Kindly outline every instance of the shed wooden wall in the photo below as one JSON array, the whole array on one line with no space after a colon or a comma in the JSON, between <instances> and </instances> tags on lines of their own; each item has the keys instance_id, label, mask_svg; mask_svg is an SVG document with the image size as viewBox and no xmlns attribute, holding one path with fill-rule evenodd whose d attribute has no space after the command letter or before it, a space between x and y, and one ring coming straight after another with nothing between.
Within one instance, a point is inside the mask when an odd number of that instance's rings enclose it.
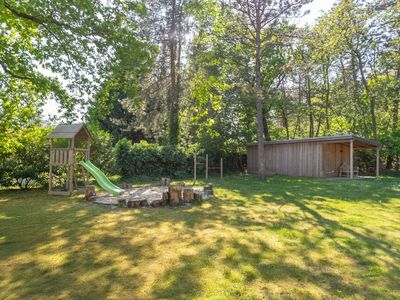
<instances>
[{"instance_id":1,"label":"shed wooden wall","mask_svg":"<svg viewBox=\"0 0 400 300\"><path fill-rule=\"evenodd\" d=\"M333 177L338 176L337 172L340 165L344 163L349 165L350 161L349 146L347 144L319 142L304 142L300 143L276 144L264 145L265 152L267 173L269 175L305 176L310 177ZM257 145L252 145L247 147L247 165L248 173L253 174L257 174L258 170L257 153Z\"/></svg>"},{"instance_id":2,"label":"shed wooden wall","mask_svg":"<svg viewBox=\"0 0 400 300\"><path fill-rule=\"evenodd\" d=\"M257 174L258 170L257 153L257 146L255 145L250 145L252 146L247 146L247 169L248 173L253 174Z\"/></svg>"},{"instance_id":3,"label":"shed wooden wall","mask_svg":"<svg viewBox=\"0 0 400 300\"><path fill-rule=\"evenodd\" d=\"M292 176L298 176L319 177L323 176L322 171L322 143L316 142L304 142L300 143L276 144L265 145L265 151L267 175L272 175L274 174ZM247 164L248 172L252 174L256 174L258 169L257 165L257 146L248 146Z\"/></svg>"},{"instance_id":4,"label":"shed wooden wall","mask_svg":"<svg viewBox=\"0 0 400 300\"><path fill-rule=\"evenodd\" d=\"M344 163L348 165L350 164L350 149L349 145L336 143L324 143L323 146L323 176L327 177L338 176L338 170L341 164Z\"/></svg>"}]
</instances>

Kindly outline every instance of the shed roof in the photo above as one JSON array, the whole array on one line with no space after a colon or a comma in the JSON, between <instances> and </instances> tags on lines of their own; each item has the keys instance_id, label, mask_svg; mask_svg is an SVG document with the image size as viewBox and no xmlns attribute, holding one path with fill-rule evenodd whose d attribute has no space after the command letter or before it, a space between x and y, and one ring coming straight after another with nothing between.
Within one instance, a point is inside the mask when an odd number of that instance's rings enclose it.
<instances>
[{"instance_id":1,"label":"shed roof","mask_svg":"<svg viewBox=\"0 0 400 300\"><path fill-rule=\"evenodd\" d=\"M78 140L88 140L92 139L90 133L84 124L60 124L56 126L56 127L48 136L48 138L65 138L69 139L74 138Z\"/></svg>"},{"instance_id":2,"label":"shed roof","mask_svg":"<svg viewBox=\"0 0 400 300\"><path fill-rule=\"evenodd\" d=\"M343 143L353 141L355 149L362 149L377 148L381 145L379 143L371 140L354 135L339 135L335 136L326 136L309 138L305 138L285 140L268 141L264 142L265 145L282 144L302 143L309 142L315 142L338 143ZM247 146L253 146L257 145L257 143L251 143Z\"/></svg>"}]
</instances>

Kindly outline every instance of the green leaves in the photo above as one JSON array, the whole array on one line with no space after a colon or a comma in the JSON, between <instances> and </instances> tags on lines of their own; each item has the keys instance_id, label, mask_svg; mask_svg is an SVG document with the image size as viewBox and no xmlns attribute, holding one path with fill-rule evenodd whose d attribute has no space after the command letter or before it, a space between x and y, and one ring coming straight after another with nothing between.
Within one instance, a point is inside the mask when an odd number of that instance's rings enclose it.
<instances>
[{"instance_id":1,"label":"green leaves","mask_svg":"<svg viewBox=\"0 0 400 300\"><path fill-rule=\"evenodd\" d=\"M32 126L15 132L7 136L7 140L0 139L0 185L7 186L18 186L22 188L27 188L33 185L41 185L46 182L48 167L48 150L47 135L51 132L49 127Z\"/></svg>"},{"instance_id":2,"label":"green leaves","mask_svg":"<svg viewBox=\"0 0 400 300\"><path fill-rule=\"evenodd\" d=\"M137 70L141 72L148 67L149 56L146 50L148 43L140 38L137 31L137 18L146 13L143 4L117 0L104 2L99 0L79 1L56 0L52 1L38 0L19 1L7 0L2 2L0 13L1 32L0 43L0 61L3 71L0 75L0 85L10 87L8 97L19 92L12 84L11 80L31 81L31 87L43 102L44 98L51 94L69 112L77 105L85 106L82 96L93 94L101 82L118 67L125 66L121 72L128 70Z\"/></svg>"}]
</instances>

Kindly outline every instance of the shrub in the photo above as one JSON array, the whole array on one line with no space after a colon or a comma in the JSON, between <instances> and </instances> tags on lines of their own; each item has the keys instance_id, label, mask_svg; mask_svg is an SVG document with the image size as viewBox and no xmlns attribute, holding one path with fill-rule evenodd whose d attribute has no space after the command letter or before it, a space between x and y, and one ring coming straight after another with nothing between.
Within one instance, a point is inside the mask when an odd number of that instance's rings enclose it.
<instances>
[{"instance_id":1,"label":"shrub","mask_svg":"<svg viewBox=\"0 0 400 300\"><path fill-rule=\"evenodd\" d=\"M159 176L184 177L188 171L188 158L180 148L173 146L163 146L156 144L151 144L143 141L139 143L131 144L133 143L124 138L117 143L115 147L115 161L123 177L128 177L140 175L151 176Z\"/></svg>"},{"instance_id":2,"label":"shrub","mask_svg":"<svg viewBox=\"0 0 400 300\"><path fill-rule=\"evenodd\" d=\"M90 128L91 136L92 134L93 140L91 146L90 159L93 163L95 165L103 171L107 173L113 174L117 172L115 164L115 159L113 151L112 139L112 135L109 133L95 128L95 129Z\"/></svg>"},{"instance_id":3,"label":"shrub","mask_svg":"<svg viewBox=\"0 0 400 300\"><path fill-rule=\"evenodd\" d=\"M48 168L48 150L47 136L51 129L46 127L33 126L33 127L20 130L17 134L13 136L13 149L6 154L0 154L0 185L5 186L17 186L26 189L35 185L46 185Z\"/></svg>"}]
</instances>

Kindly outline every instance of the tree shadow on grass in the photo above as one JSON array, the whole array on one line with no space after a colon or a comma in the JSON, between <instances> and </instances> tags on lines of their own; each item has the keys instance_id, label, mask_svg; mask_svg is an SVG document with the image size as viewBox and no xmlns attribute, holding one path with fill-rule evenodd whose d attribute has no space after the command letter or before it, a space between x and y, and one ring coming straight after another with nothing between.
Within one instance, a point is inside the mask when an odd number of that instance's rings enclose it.
<instances>
[{"instance_id":1,"label":"tree shadow on grass","mask_svg":"<svg viewBox=\"0 0 400 300\"><path fill-rule=\"evenodd\" d=\"M141 297L185 299L199 297L215 296L214 291L228 298L258 298L260 288L266 296L316 298L308 286L318 286L325 297L388 297L387 289L399 290L397 279L400 275L398 264L400 260L398 251L386 237L362 228L356 230L329 216L346 214L345 210L324 204L334 199L356 203L362 201L382 206L394 197L391 184L381 188L379 194L370 193L376 183L347 183L342 187L316 180L291 180L284 178L273 178L269 184L235 179L215 182L217 197L192 208L127 210L117 209L113 211L62 198L47 198L39 203L30 203L28 199L20 199L13 211L5 211L6 218L0 221L0 266L6 266L9 273L0 275L2 289L0 296L14 296L18 298L42 297L71 298ZM355 265L355 269L339 270L340 266L330 257L315 259L315 253L326 251L327 243L337 255ZM153 283L148 277L148 272L156 272L149 266L160 259L163 268L158 269ZM376 260L378 254L386 257L388 270L381 270ZM359 195L348 193L347 188L354 188ZM14 198L1 205L2 209L19 197ZM349 281L350 274L356 277L357 281ZM216 288L206 280L215 280ZM278 295L273 286L281 288ZM6 265L9 259L16 265ZM57 264L51 259L60 259ZM149 290L143 292L143 285Z\"/></svg>"},{"instance_id":2,"label":"tree shadow on grass","mask_svg":"<svg viewBox=\"0 0 400 300\"><path fill-rule=\"evenodd\" d=\"M32 210L35 205L22 203L27 199L20 199L15 198L8 202L22 202L16 204L15 210L8 213L8 223L0 222L0 237L0 267L3 271L0 275L0 298L12 297L17 298L66 298L99 299L111 296L117 296L119 291L134 291L140 289L143 276L139 270L135 270L136 262L138 257L147 257L151 259L153 243L150 239L137 244L132 244L129 237L119 232L131 225L128 221L118 220L115 225L101 231L102 221L102 215L108 215L111 211L82 205L75 201L70 199L55 197L37 204L36 211ZM142 229L137 223L134 230L140 235Z\"/></svg>"}]
</instances>

